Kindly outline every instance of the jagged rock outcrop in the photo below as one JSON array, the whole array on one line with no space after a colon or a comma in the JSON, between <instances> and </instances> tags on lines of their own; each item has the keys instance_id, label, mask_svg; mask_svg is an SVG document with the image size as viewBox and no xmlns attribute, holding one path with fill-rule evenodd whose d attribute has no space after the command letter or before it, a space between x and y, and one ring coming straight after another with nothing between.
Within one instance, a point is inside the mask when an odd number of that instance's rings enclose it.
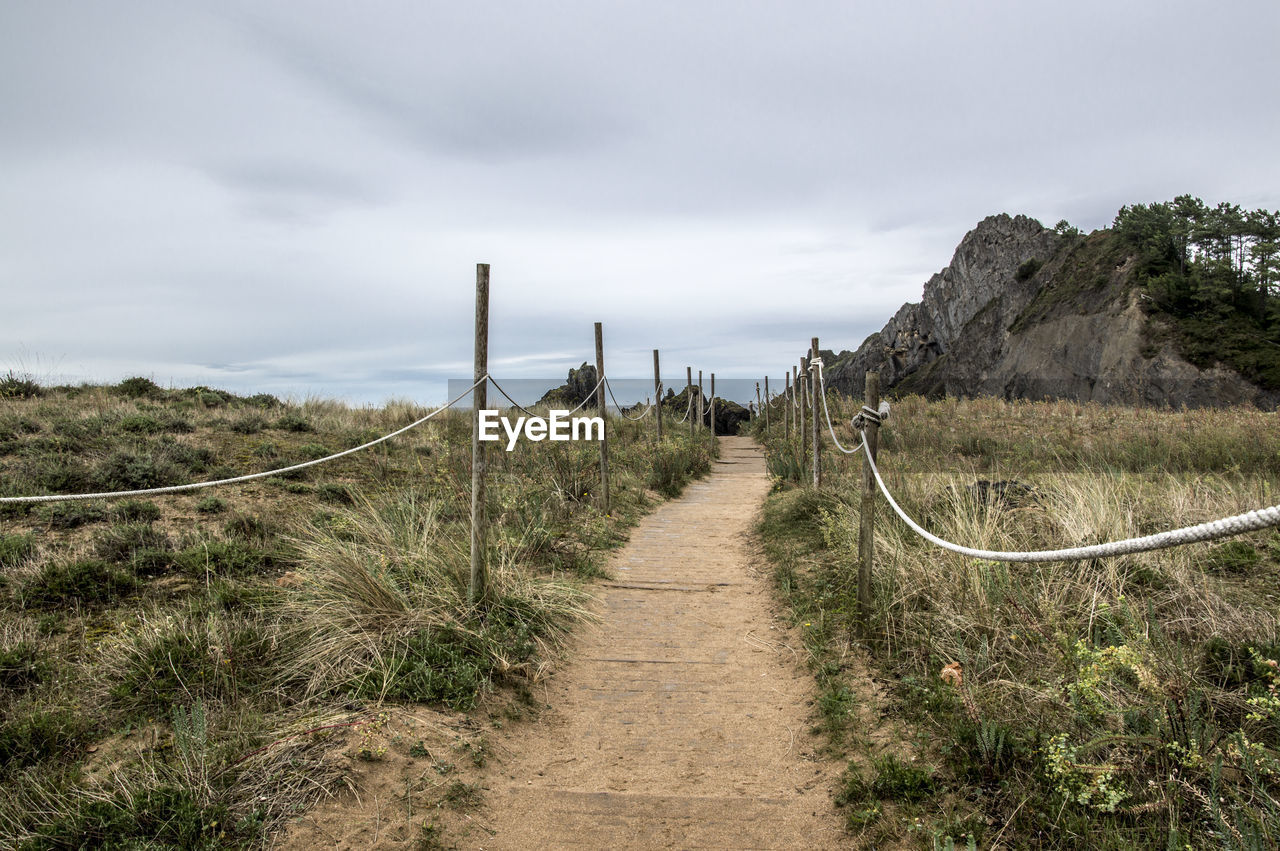
<instances>
[{"instance_id":1,"label":"jagged rock outcrop","mask_svg":"<svg viewBox=\"0 0 1280 851\"><path fill-rule=\"evenodd\" d=\"M949 266L925 283L922 302L904 305L882 330L868 337L856 352L822 353L829 387L860 397L866 370L878 370L883 389L937 396L991 396L1032 399L1056 398L1124 404L1208 406L1247 403L1273 408L1280 399L1225 368L1199 369L1181 358L1169 343L1155 345L1134 276L1136 262L1113 232L1102 230L1089 235L1061 234L1026 216L989 216L963 238Z\"/></svg>"},{"instance_id":2,"label":"jagged rock outcrop","mask_svg":"<svg viewBox=\"0 0 1280 851\"><path fill-rule=\"evenodd\" d=\"M570 368L566 383L547 392L535 405L572 409L586 402L585 408L596 408L595 400L587 401L597 386L598 374L595 366L585 362L578 368Z\"/></svg>"},{"instance_id":3,"label":"jagged rock outcrop","mask_svg":"<svg viewBox=\"0 0 1280 851\"><path fill-rule=\"evenodd\" d=\"M715 434L720 435L733 435L738 433L741 424L750 421L750 412L744 407L732 401L716 397L715 402ZM705 414L709 424L710 411Z\"/></svg>"}]
</instances>

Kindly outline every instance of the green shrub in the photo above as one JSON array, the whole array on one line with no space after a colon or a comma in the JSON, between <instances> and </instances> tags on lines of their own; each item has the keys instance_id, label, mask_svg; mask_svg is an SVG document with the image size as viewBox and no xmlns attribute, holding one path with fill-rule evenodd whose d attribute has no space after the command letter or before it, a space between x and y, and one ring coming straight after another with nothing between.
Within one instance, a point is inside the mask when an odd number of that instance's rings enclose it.
<instances>
[{"instance_id":1,"label":"green shrub","mask_svg":"<svg viewBox=\"0 0 1280 851\"><path fill-rule=\"evenodd\" d=\"M241 538L252 541L265 541L277 535L279 530L278 524L274 520L265 519L260 515L240 513L236 513L224 524L224 530L227 535Z\"/></svg>"},{"instance_id":2,"label":"green shrub","mask_svg":"<svg viewBox=\"0 0 1280 851\"><path fill-rule=\"evenodd\" d=\"M230 429L238 434L249 435L258 433L268 426L265 418L257 414L249 414L231 422Z\"/></svg>"},{"instance_id":3,"label":"green shrub","mask_svg":"<svg viewBox=\"0 0 1280 851\"><path fill-rule=\"evenodd\" d=\"M268 441L264 441L253 448L253 454L258 457L268 460L278 458L280 454L280 449L275 443Z\"/></svg>"},{"instance_id":4,"label":"green shrub","mask_svg":"<svg viewBox=\"0 0 1280 851\"><path fill-rule=\"evenodd\" d=\"M783 445L779 448L769 451L766 457L766 469L770 475L783 480L798 484L805 480L805 463L797 447L790 445Z\"/></svg>"},{"instance_id":5,"label":"green shrub","mask_svg":"<svg viewBox=\"0 0 1280 851\"><path fill-rule=\"evenodd\" d=\"M183 483L183 472L171 459L146 451L117 450L97 465L93 474L96 485L104 490L139 490Z\"/></svg>"},{"instance_id":6,"label":"green shrub","mask_svg":"<svg viewBox=\"0 0 1280 851\"><path fill-rule=\"evenodd\" d=\"M493 672L493 663L483 651L480 638L455 627L443 627L432 631L422 630L407 637L398 648L388 670L377 672L361 684L360 693L372 698L382 695L405 700L430 703L443 703L453 709L463 711L473 708L479 693Z\"/></svg>"},{"instance_id":7,"label":"green shrub","mask_svg":"<svg viewBox=\"0 0 1280 851\"><path fill-rule=\"evenodd\" d=\"M168 414L161 416L143 413L129 414L120 420L119 426L122 431L139 434L156 434L165 432L178 433L189 433L194 431L194 426L187 420L175 414Z\"/></svg>"},{"instance_id":8,"label":"green shrub","mask_svg":"<svg viewBox=\"0 0 1280 851\"><path fill-rule=\"evenodd\" d=\"M274 566L277 559L275 553L253 547L241 541L221 541L213 540L189 547L174 556L172 562L184 573L197 577L202 577L210 574L223 577L252 575Z\"/></svg>"},{"instance_id":9,"label":"green shrub","mask_svg":"<svg viewBox=\"0 0 1280 851\"><path fill-rule=\"evenodd\" d=\"M1043 262L1035 258L1030 258L1018 267L1015 277L1020 283L1028 280L1032 277L1043 267Z\"/></svg>"},{"instance_id":10,"label":"green shrub","mask_svg":"<svg viewBox=\"0 0 1280 851\"><path fill-rule=\"evenodd\" d=\"M162 531L146 523L127 523L112 526L98 533L94 539L94 554L101 558L116 563L132 563L137 552L145 550L157 550L166 551L172 548L167 535Z\"/></svg>"},{"instance_id":11,"label":"green shrub","mask_svg":"<svg viewBox=\"0 0 1280 851\"><path fill-rule=\"evenodd\" d=\"M148 501L127 500L116 504L113 514L114 519L119 521L145 523L155 522L161 515L161 510L155 503Z\"/></svg>"},{"instance_id":12,"label":"green shrub","mask_svg":"<svg viewBox=\"0 0 1280 851\"><path fill-rule=\"evenodd\" d=\"M73 501L52 503L38 512L48 522L51 529L66 530L107 520L110 514L104 504L95 502Z\"/></svg>"},{"instance_id":13,"label":"green shrub","mask_svg":"<svg viewBox=\"0 0 1280 851\"><path fill-rule=\"evenodd\" d=\"M200 407L209 408L216 408L221 407L235 400L235 395L203 386L197 386L178 391L179 397L189 401Z\"/></svg>"},{"instance_id":14,"label":"green shrub","mask_svg":"<svg viewBox=\"0 0 1280 851\"><path fill-rule=\"evenodd\" d=\"M38 384L29 376L19 375L10 370L0 379L0 398L34 398L41 395L42 391Z\"/></svg>"},{"instance_id":15,"label":"green shrub","mask_svg":"<svg viewBox=\"0 0 1280 851\"><path fill-rule=\"evenodd\" d=\"M24 457L20 465L21 476L29 482L32 489L42 493L72 493L83 492L90 488L93 478L88 466L80 459L64 452L35 450Z\"/></svg>"},{"instance_id":16,"label":"green shrub","mask_svg":"<svg viewBox=\"0 0 1280 851\"><path fill-rule=\"evenodd\" d=\"M15 566L30 557L35 550L34 538L29 535L12 535L0 534L0 568Z\"/></svg>"},{"instance_id":17,"label":"green shrub","mask_svg":"<svg viewBox=\"0 0 1280 851\"><path fill-rule=\"evenodd\" d=\"M297 456L302 460L316 460L327 456L331 454L329 449L320 444L314 443L300 445L296 450Z\"/></svg>"},{"instance_id":18,"label":"green shrub","mask_svg":"<svg viewBox=\"0 0 1280 851\"><path fill-rule=\"evenodd\" d=\"M209 514L218 513L225 511L227 506L224 500L215 496L209 496L202 499L197 503L196 508L198 512Z\"/></svg>"},{"instance_id":19,"label":"green shrub","mask_svg":"<svg viewBox=\"0 0 1280 851\"><path fill-rule=\"evenodd\" d=\"M87 795L74 798L70 809L58 813L54 820L39 827L36 838L21 847L25 850L75 848L163 849L188 849L204 851L244 846L250 837L243 832L252 829L250 822L237 820L223 803L203 803L197 791L181 783L162 783L157 785L118 791L109 796Z\"/></svg>"},{"instance_id":20,"label":"green shrub","mask_svg":"<svg viewBox=\"0 0 1280 851\"><path fill-rule=\"evenodd\" d=\"M313 432L314 428L310 421L300 414L293 412L289 412L280 417L273 423L272 428L296 433L304 433Z\"/></svg>"},{"instance_id":21,"label":"green shrub","mask_svg":"<svg viewBox=\"0 0 1280 851\"><path fill-rule=\"evenodd\" d=\"M323 483L316 487L316 493L319 498L327 502L343 505L351 505L356 500L352 491L347 485L337 483Z\"/></svg>"},{"instance_id":22,"label":"green shrub","mask_svg":"<svg viewBox=\"0 0 1280 851\"><path fill-rule=\"evenodd\" d=\"M137 585L134 578L100 560L80 560L46 565L20 587L17 596L23 608L57 608L74 605L91 605L108 603L133 591Z\"/></svg>"},{"instance_id":23,"label":"green shrub","mask_svg":"<svg viewBox=\"0 0 1280 851\"><path fill-rule=\"evenodd\" d=\"M47 667L40 655L38 647L30 642L23 641L6 648L0 649L0 687L16 693L27 689L39 683L45 676Z\"/></svg>"},{"instance_id":24,"label":"green shrub","mask_svg":"<svg viewBox=\"0 0 1280 851\"><path fill-rule=\"evenodd\" d=\"M651 465L646 484L649 488L669 497L677 497L691 479L705 475L710 469L710 457L700 446L682 442L663 443L650 454Z\"/></svg>"},{"instance_id":25,"label":"green shrub","mask_svg":"<svg viewBox=\"0 0 1280 851\"><path fill-rule=\"evenodd\" d=\"M245 401L246 403L260 408L267 409L278 407L282 404L278 398L270 394L261 393L248 397Z\"/></svg>"},{"instance_id":26,"label":"green shrub","mask_svg":"<svg viewBox=\"0 0 1280 851\"><path fill-rule=\"evenodd\" d=\"M1261 555L1253 545L1244 541L1230 541L1213 547L1206 559L1204 567L1209 572L1228 574L1244 574L1256 567L1261 562Z\"/></svg>"},{"instance_id":27,"label":"green shrub","mask_svg":"<svg viewBox=\"0 0 1280 851\"><path fill-rule=\"evenodd\" d=\"M274 680L283 654L277 629L257 619L186 611L169 616L120 639L104 653L113 682L108 694L112 703L126 712L149 717L169 714L173 706L198 700L223 702L246 696L260 702L268 699L266 688Z\"/></svg>"},{"instance_id":28,"label":"green shrub","mask_svg":"<svg viewBox=\"0 0 1280 851\"><path fill-rule=\"evenodd\" d=\"M120 382L114 389L117 393L128 398L160 398L165 395L163 390L151 380L143 377L131 377Z\"/></svg>"},{"instance_id":29,"label":"green shrub","mask_svg":"<svg viewBox=\"0 0 1280 851\"><path fill-rule=\"evenodd\" d=\"M842 780L842 788L834 800L838 807L875 799L899 801L909 803L921 801L933 794L936 788L934 775L929 771L903 762L894 754L886 754L874 760L875 777L868 783L854 765L850 764Z\"/></svg>"},{"instance_id":30,"label":"green shrub","mask_svg":"<svg viewBox=\"0 0 1280 851\"><path fill-rule=\"evenodd\" d=\"M81 752L89 737L89 726L83 718L67 710L41 710L0 723L0 776L16 772L28 767L55 760L69 761Z\"/></svg>"}]
</instances>

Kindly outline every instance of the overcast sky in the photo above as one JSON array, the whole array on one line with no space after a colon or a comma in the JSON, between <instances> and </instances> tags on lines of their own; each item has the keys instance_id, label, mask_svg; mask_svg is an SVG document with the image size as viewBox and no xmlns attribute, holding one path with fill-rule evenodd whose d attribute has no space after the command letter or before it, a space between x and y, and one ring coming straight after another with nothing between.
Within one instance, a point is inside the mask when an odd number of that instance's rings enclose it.
<instances>
[{"instance_id":1,"label":"overcast sky","mask_svg":"<svg viewBox=\"0 0 1280 851\"><path fill-rule=\"evenodd\" d=\"M621 377L651 375L651 349L660 348L668 381L683 380L685 365L737 379L781 374L816 334L826 348L854 348L947 263L961 236L989 213L1026 213L1051 226L1063 217L1085 230L1108 225L1120 205L1190 194L1257 207L1280 208L1280 2L1248 2L886 2L663 2L261 2L5 0L0 8L0 366L45 380L112 382L137 374L168 384L379 402L393 396L443 402L446 378L470 374L475 263L492 263L491 368L497 377L554 377L593 355L592 322L603 321L608 372Z\"/></svg>"}]
</instances>

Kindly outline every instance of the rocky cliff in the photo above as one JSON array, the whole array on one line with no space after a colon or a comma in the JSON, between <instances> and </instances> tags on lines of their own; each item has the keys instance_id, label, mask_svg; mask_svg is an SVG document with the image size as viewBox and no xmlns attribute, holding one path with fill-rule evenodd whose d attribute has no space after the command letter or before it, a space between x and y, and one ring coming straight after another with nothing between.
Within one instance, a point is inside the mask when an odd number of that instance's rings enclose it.
<instances>
[{"instance_id":1,"label":"rocky cliff","mask_svg":"<svg viewBox=\"0 0 1280 851\"><path fill-rule=\"evenodd\" d=\"M823 353L829 387L860 397L866 370L879 370L882 388L934 396L993 396L1030 399L1057 398L1123 404L1208 406L1247 403L1274 408L1280 399L1221 366L1202 370L1184 360L1149 327L1141 291L1134 278L1135 260L1111 231L1060 234L1027 217L989 216L963 238L950 264L925 283L922 301L904 305L880 332L870 335L855 352Z\"/></svg>"}]
</instances>

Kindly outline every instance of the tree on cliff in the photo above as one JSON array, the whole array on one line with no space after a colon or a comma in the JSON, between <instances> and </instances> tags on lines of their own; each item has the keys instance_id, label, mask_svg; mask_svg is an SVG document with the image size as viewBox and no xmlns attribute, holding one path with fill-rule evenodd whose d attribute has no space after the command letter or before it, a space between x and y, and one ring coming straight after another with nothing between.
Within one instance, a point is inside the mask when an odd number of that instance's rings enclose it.
<instances>
[{"instance_id":1,"label":"tree on cliff","mask_svg":"<svg viewBox=\"0 0 1280 851\"><path fill-rule=\"evenodd\" d=\"M1139 261L1138 278L1148 296L1152 312L1166 317L1183 356L1202 368L1223 362L1249 379L1271 388L1280 387L1280 213L1263 209L1247 210L1225 201L1211 207L1198 198L1184 194L1169 202L1127 205L1118 212L1112 229L1133 249Z\"/></svg>"}]
</instances>

